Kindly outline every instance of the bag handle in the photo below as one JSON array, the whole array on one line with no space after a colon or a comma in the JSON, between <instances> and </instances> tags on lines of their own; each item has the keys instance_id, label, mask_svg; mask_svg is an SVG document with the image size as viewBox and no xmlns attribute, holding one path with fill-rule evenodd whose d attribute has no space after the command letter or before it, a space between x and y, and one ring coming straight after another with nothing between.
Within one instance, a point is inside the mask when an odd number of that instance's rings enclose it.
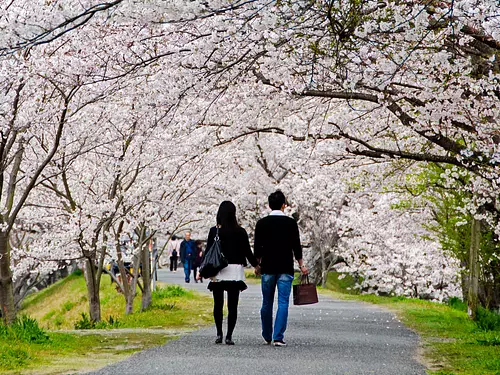
<instances>
[{"instance_id":1,"label":"bag handle","mask_svg":"<svg viewBox=\"0 0 500 375\"><path fill-rule=\"evenodd\" d=\"M310 284L309 277L309 276L307 273L306 275L302 274L301 277L300 284L302 285L306 284Z\"/></svg>"}]
</instances>

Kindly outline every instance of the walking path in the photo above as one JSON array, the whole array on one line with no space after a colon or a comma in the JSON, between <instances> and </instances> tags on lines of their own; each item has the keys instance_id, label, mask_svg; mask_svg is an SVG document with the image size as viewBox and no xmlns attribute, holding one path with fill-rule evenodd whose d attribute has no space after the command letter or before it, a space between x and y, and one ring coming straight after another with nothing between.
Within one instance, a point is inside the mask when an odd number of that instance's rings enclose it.
<instances>
[{"instance_id":1,"label":"walking path","mask_svg":"<svg viewBox=\"0 0 500 375\"><path fill-rule=\"evenodd\" d=\"M249 289L241 294L238 321L233 337L235 346L215 345L215 327L203 329L185 335L162 346L137 353L126 360L106 367L91 374L126 374L219 375L261 375L265 374L308 375L345 374L354 375L374 374L381 375L422 375L426 373L424 367L416 361L418 336L404 326L390 313L372 305L349 301L338 301L321 295L319 304L299 307L291 304L287 331L285 336L288 346L281 348L264 345L260 333L260 285L249 285ZM159 281L177 284L205 292L207 283L184 283L182 269L173 274L166 270L159 270Z\"/></svg>"}]
</instances>

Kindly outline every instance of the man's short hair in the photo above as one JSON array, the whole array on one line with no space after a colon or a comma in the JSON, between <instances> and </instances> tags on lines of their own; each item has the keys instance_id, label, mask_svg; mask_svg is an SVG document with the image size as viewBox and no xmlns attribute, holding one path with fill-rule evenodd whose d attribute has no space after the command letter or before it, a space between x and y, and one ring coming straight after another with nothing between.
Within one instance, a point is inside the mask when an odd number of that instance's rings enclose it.
<instances>
[{"instance_id":1,"label":"man's short hair","mask_svg":"<svg viewBox=\"0 0 500 375\"><path fill-rule=\"evenodd\" d=\"M282 191L278 190L269 195L268 200L270 209L273 210L280 210L285 203L286 203L286 199L285 196Z\"/></svg>"}]
</instances>

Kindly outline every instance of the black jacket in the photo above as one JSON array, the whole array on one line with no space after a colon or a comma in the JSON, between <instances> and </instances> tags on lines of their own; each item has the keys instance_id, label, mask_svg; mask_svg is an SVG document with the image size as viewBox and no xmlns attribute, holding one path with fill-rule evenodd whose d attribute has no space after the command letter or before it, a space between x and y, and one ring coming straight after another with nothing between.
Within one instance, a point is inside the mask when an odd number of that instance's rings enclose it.
<instances>
[{"instance_id":1,"label":"black jacket","mask_svg":"<svg viewBox=\"0 0 500 375\"><path fill-rule=\"evenodd\" d=\"M247 264L247 258L251 265L255 267L258 263L250 247L248 235L245 229L239 227L233 230L229 230L222 228L219 229L219 235L222 253L226 258L229 264L240 264L246 266ZM211 247L214 241L216 233L216 227L212 227L209 232L206 249L208 251Z\"/></svg>"},{"instance_id":2,"label":"black jacket","mask_svg":"<svg viewBox=\"0 0 500 375\"><path fill-rule=\"evenodd\" d=\"M295 220L287 216L275 215L270 215L259 220L256 225L254 243L254 254L256 258L261 260L261 270L262 274L294 274L294 256L296 260L302 259L302 250L298 226Z\"/></svg>"},{"instance_id":3,"label":"black jacket","mask_svg":"<svg viewBox=\"0 0 500 375\"><path fill-rule=\"evenodd\" d=\"M203 257L203 253L200 248L197 248L196 251L196 255L193 262L193 267L199 267L201 264Z\"/></svg>"}]
</instances>

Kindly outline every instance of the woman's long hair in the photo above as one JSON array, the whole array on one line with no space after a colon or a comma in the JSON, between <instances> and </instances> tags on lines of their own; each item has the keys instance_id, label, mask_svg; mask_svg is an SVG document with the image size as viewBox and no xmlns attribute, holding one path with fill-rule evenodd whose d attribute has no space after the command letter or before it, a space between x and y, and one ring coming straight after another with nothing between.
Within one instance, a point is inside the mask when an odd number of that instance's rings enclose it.
<instances>
[{"instance_id":1,"label":"woman's long hair","mask_svg":"<svg viewBox=\"0 0 500 375\"><path fill-rule=\"evenodd\" d=\"M228 201L223 201L220 205L217 214L216 220L218 225L225 229L231 230L238 229L239 225L236 218L236 207L232 202Z\"/></svg>"}]
</instances>

